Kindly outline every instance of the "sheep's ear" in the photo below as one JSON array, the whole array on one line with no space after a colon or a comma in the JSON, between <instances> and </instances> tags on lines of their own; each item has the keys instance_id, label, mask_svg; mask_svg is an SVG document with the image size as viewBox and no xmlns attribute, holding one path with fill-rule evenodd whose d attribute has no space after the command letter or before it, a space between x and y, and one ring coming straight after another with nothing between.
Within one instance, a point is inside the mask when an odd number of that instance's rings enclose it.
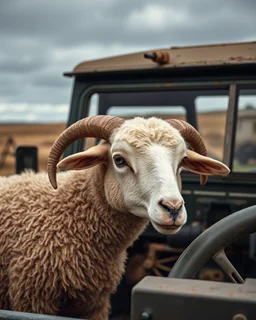
<instances>
[{"instance_id":1,"label":"sheep's ear","mask_svg":"<svg viewBox=\"0 0 256 320\"><path fill-rule=\"evenodd\" d=\"M202 175L225 175L229 174L230 170L226 165L221 162L218 161L211 158L200 155L197 153L193 151L189 150L187 150L187 157L184 158L181 165L185 168L195 173Z\"/></svg>"},{"instance_id":2,"label":"sheep's ear","mask_svg":"<svg viewBox=\"0 0 256 320\"><path fill-rule=\"evenodd\" d=\"M80 170L95 166L96 165L103 162L107 161L108 152L110 147L109 144L100 144L98 145L93 147L83 152L77 153L73 155L67 157L60 161L57 165L57 167L61 170Z\"/></svg>"}]
</instances>

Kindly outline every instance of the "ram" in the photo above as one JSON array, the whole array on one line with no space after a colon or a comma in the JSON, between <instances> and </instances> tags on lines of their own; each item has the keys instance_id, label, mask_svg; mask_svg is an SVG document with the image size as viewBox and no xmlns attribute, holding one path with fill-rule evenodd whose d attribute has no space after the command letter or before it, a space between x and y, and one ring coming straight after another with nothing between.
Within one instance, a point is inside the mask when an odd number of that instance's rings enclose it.
<instances>
[{"instance_id":1,"label":"ram","mask_svg":"<svg viewBox=\"0 0 256 320\"><path fill-rule=\"evenodd\" d=\"M190 125L184 121L136 118L129 120L108 116L96 116L82 119L65 130L56 141L49 156L48 171L51 186L45 173L36 174L29 172L7 178L1 178L0 189L1 194L0 213L0 309L9 309L19 311L87 318L100 320L108 318L110 294L114 292L123 274L126 256L126 250L143 231L150 220L156 230L165 234L171 234L179 231L186 222L186 211L181 193L181 181L180 174L182 167L201 175L201 183L205 184L207 175L226 175L230 170L222 163L207 157L204 143L198 132ZM101 143L85 151L69 156L58 162L64 150L74 141L88 136L102 139ZM69 171L56 174L56 166ZM194 151L187 149L188 143ZM57 189L57 178L59 185Z\"/></svg>"}]
</instances>

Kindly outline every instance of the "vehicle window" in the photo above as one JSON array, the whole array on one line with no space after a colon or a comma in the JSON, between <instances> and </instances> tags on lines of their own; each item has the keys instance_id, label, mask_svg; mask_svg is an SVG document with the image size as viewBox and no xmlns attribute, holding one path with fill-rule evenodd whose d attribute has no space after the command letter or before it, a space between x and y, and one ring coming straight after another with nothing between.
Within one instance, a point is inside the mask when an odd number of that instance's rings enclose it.
<instances>
[{"instance_id":1,"label":"vehicle window","mask_svg":"<svg viewBox=\"0 0 256 320\"><path fill-rule=\"evenodd\" d=\"M59 105L55 106L49 105L34 105L36 106L19 104L15 105L0 103L0 175L8 176L16 173L16 149L21 146L32 147L37 147L38 159L38 171L47 171L47 162L50 149L58 135L65 129L68 116L68 105ZM29 166L31 159L24 154L24 164Z\"/></svg>"},{"instance_id":2,"label":"vehicle window","mask_svg":"<svg viewBox=\"0 0 256 320\"><path fill-rule=\"evenodd\" d=\"M88 116L95 116L99 114L99 94L95 93L90 98L88 106ZM92 147L92 146L96 145L98 139L89 137L89 138L84 139L84 150L86 150Z\"/></svg>"},{"instance_id":3,"label":"vehicle window","mask_svg":"<svg viewBox=\"0 0 256 320\"><path fill-rule=\"evenodd\" d=\"M147 106L127 107L114 106L110 108L109 109L107 113L109 115L113 115L122 117L126 118L130 118L138 116L146 118L152 117L152 116L156 117L160 117L163 119L173 118L182 120L186 121L186 111L183 106L159 106L149 107Z\"/></svg>"},{"instance_id":4,"label":"vehicle window","mask_svg":"<svg viewBox=\"0 0 256 320\"><path fill-rule=\"evenodd\" d=\"M235 143L235 147L233 167L233 171L238 172L256 172L256 90L251 90L240 90L239 94L238 105L238 114L236 132Z\"/></svg>"},{"instance_id":5,"label":"vehicle window","mask_svg":"<svg viewBox=\"0 0 256 320\"><path fill-rule=\"evenodd\" d=\"M99 111L98 112L99 106L99 95L97 94L93 94L90 98L89 105L88 116L93 116L98 115Z\"/></svg>"},{"instance_id":6,"label":"vehicle window","mask_svg":"<svg viewBox=\"0 0 256 320\"><path fill-rule=\"evenodd\" d=\"M205 142L208 153L209 156L220 161L224 160L223 159L224 151L224 142L226 122L226 117L228 106L228 102L229 98L227 93L220 96L216 95L212 96L210 94L206 96L198 96L195 101L196 109L197 113L198 129L203 138Z\"/></svg>"},{"instance_id":7,"label":"vehicle window","mask_svg":"<svg viewBox=\"0 0 256 320\"><path fill-rule=\"evenodd\" d=\"M229 94L227 89L199 89L195 90L178 90L159 92L145 92L117 93L110 93L109 96L105 95L102 99L101 107L99 107L100 99L98 94L92 95L89 106L88 115L105 114L129 118L136 116L142 116L147 118L153 116L164 118L162 119L173 118L184 120L190 122L193 126L193 121L197 121L198 129L204 139L208 152L209 156L220 161L223 160L224 141L226 122L226 114L228 106ZM86 139L86 148L90 147L95 144L96 139Z\"/></svg>"}]
</instances>

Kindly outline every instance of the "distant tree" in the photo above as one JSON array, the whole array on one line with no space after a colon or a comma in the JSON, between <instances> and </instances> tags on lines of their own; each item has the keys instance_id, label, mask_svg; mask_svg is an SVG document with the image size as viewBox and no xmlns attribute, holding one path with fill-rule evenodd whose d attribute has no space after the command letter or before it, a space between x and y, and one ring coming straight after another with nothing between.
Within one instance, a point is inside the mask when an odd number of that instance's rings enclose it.
<instances>
[{"instance_id":1,"label":"distant tree","mask_svg":"<svg viewBox=\"0 0 256 320\"><path fill-rule=\"evenodd\" d=\"M255 109L255 106L251 104L247 104L245 107L246 110L251 110Z\"/></svg>"}]
</instances>

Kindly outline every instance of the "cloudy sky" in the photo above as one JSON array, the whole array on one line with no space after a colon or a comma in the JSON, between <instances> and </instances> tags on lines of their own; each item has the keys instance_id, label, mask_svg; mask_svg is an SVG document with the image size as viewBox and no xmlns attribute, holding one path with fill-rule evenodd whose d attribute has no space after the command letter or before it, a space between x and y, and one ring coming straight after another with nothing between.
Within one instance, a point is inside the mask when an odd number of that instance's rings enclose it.
<instances>
[{"instance_id":1,"label":"cloudy sky","mask_svg":"<svg viewBox=\"0 0 256 320\"><path fill-rule=\"evenodd\" d=\"M61 76L64 71L70 71L80 61L159 47L227 42L246 41L256 40L256 0L250 0L138 0L5 0L0 0L0 122L20 122L61 121L66 121L72 86L72 79Z\"/></svg>"}]
</instances>

